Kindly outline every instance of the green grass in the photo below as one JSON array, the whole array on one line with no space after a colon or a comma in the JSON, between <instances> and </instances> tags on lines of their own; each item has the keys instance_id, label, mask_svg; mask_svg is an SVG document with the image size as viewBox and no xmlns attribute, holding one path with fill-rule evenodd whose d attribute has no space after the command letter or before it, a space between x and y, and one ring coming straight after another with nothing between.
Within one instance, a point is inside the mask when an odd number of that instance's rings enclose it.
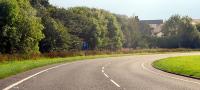
<instances>
[{"instance_id":1,"label":"green grass","mask_svg":"<svg viewBox=\"0 0 200 90\"><path fill-rule=\"evenodd\" d=\"M153 67L154 67L161 70L172 73L186 76L200 79L200 56L183 56L179 57L174 57L163 59L156 61L153 63Z\"/></svg>"},{"instance_id":2,"label":"green grass","mask_svg":"<svg viewBox=\"0 0 200 90\"><path fill-rule=\"evenodd\" d=\"M76 56L76 55L72 57L62 58L50 58L42 57L38 59L38 57L35 61L35 59L30 59L26 60L19 58L18 57L20 56L7 55L3 56L5 55L0 56L0 79L1 79L26 71L36 68L48 65L59 63L64 63L76 61L92 59L98 58L113 57L117 56L134 55L141 55L148 54L167 53L171 52L169 53L192 51L190 52L196 51L200 51L198 50L180 49L146 49L142 50L125 50L118 52L112 52L114 53L108 52L104 52L98 53L100 52L95 52L95 53L91 51L92 52L86 52L88 53L86 54L90 56ZM97 55L99 54L107 54L105 55ZM49 57L48 55L47 57Z\"/></svg>"},{"instance_id":3,"label":"green grass","mask_svg":"<svg viewBox=\"0 0 200 90\"><path fill-rule=\"evenodd\" d=\"M75 56L63 58L49 58L43 57L38 59L37 57L37 59L19 60L21 59L17 60L9 60L11 59L5 60L1 60L0 65L0 79L2 79L10 76L15 75L22 72L30 70L36 68L48 65L60 63L74 62L75 61L94 59L98 58L115 57L122 56L133 55L137 55L154 54L152 53L147 53L142 52L138 53L133 53L127 54L129 53L125 54L124 53L120 54L109 54L105 55L106 53L103 55L97 55L81 56Z\"/></svg>"},{"instance_id":4,"label":"green grass","mask_svg":"<svg viewBox=\"0 0 200 90\"><path fill-rule=\"evenodd\" d=\"M114 55L103 55L87 56L78 56L74 57L62 58L43 58L36 60L31 60L15 61L6 61L2 63L0 63L0 79L2 79L9 76L18 74L19 73L29 70L39 67L40 67L53 64L66 62L70 62L84 60L99 58L111 57L122 56L122 55L124 56L125 54L112 54ZM130 54L126 54L127 55L128 55Z\"/></svg>"}]
</instances>

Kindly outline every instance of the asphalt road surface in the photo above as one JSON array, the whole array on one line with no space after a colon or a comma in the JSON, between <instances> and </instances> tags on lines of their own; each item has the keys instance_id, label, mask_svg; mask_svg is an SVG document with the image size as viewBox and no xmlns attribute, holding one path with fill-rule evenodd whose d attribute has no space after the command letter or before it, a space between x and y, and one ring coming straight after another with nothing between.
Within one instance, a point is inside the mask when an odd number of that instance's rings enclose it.
<instances>
[{"instance_id":1,"label":"asphalt road surface","mask_svg":"<svg viewBox=\"0 0 200 90\"><path fill-rule=\"evenodd\" d=\"M192 55L200 54L200 53L175 53L171 54L167 54L145 55L139 55L131 56L115 57L99 59L82 61L76 62L45 67L26 72L0 81L0 87L4 90L200 90L200 80L193 79L167 73L155 69L150 65L154 61L163 58L175 56Z\"/></svg>"}]
</instances>

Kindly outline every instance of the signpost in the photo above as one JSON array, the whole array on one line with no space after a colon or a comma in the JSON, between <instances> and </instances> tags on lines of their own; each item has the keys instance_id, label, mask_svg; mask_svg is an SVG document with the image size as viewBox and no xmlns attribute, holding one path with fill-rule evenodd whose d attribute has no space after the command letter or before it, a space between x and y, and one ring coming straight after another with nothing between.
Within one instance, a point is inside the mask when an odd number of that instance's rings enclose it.
<instances>
[{"instance_id":1,"label":"signpost","mask_svg":"<svg viewBox=\"0 0 200 90\"><path fill-rule=\"evenodd\" d=\"M87 42L83 42L83 46L82 49L84 50L88 50L89 48L89 44Z\"/></svg>"}]
</instances>

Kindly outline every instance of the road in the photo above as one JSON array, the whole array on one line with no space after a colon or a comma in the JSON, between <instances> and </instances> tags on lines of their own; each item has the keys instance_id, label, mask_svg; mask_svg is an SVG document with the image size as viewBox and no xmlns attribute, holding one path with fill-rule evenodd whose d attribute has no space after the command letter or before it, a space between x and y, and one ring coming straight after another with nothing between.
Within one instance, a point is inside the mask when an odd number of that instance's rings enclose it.
<instances>
[{"instance_id":1,"label":"road","mask_svg":"<svg viewBox=\"0 0 200 90\"><path fill-rule=\"evenodd\" d=\"M20 80L16 81L12 81L13 77L3 80L0 80L0 85L4 80L4 85L6 85L6 87L1 86L2 89L7 90L200 90L200 80L193 79L167 73L154 69L151 65L152 62L159 59L168 57L177 56L200 54L200 53L174 53L172 54L167 54L145 55L137 55L133 56L115 57L107 58L92 60L81 61L77 62L57 65L53 67L44 69L42 72L34 72L34 74L32 70L32 75L27 75L21 76L20 74L16 77L20 77ZM10 80L10 82L6 81L5 80ZM25 72L26 74L31 72Z\"/></svg>"}]
</instances>

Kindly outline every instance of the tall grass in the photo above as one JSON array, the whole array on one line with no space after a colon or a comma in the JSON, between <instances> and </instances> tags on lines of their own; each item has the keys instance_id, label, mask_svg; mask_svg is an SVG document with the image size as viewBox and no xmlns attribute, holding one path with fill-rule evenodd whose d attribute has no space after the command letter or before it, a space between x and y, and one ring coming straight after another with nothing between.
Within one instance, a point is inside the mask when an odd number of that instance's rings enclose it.
<instances>
[{"instance_id":1,"label":"tall grass","mask_svg":"<svg viewBox=\"0 0 200 90\"><path fill-rule=\"evenodd\" d=\"M78 56L74 57L60 58L42 58L35 60L30 59L30 60L14 61L9 61L2 63L0 63L0 79L2 79L12 75L15 75L22 72L30 70L35 68L44 66L53 64L65 62L65 63L70 62L78 61L88 59L86 60L92 59L99 58L119 56L120 55L96 55L94 56Z\"/></svg>"},{"instance_id":2,"label":"tall grass","mask_svg":"<svg viewBox=\"0 0 200 90\"><path fill-rule=\"evenodd\" d=\"M8 61L12 61L29 60L35 60L43 58L62 58L78 56L84 56L99 55L103 55L120 54L129 54L146 53L157 53L174 52L183 52L196 51L200 51L199 49L188 49L180 48L178 49L123 49L115 51L105 50L97 50L81 51L70 51L56 52L52 52L40 54L11 54L13 55L9 54L0 54L0 62Z\"/></svg>"},{"instance_id":3,"label":"tall grass","mask_svg":"<svg viewBox=\"0 0 200 90\"><path fill-rule=\"evenodd\" d=\"M1 54L0 57L0 79L13 75L29 70L47 65L58 63L67 62L80 61L78 60L90 59L115 56L121 56L125 54L135 54L152 53L156 53L175 52L185 52L192 51L196 51L198 50L186 49L139 49L135 50L131 49L121 49L123 50L113 51L106 50L84 51L80 51L62 52L54 52L39 54L31 54L27 55L15 54L11 55L7 54Z\"/></svg>"}]
</instances>

